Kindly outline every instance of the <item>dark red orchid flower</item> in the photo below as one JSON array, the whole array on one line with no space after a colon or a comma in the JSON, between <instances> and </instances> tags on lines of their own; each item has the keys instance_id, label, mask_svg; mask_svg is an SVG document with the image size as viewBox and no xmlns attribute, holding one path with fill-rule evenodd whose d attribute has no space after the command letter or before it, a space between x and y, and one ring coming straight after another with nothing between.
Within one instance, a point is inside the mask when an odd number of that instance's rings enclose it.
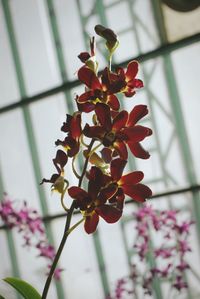
<instances>
[{"instance_id":1,"label":"dark red orchid flower","mask_svg":"<svg viewBox=\"0 0 200 299\"><path fill-rule=\"evenodd\" d=\"M120 105L117 96L107 89L106 85L101 83L99 79L93 70L86 66L83 67L78 70L78 76L79 80L87 86L88 90L76 99L77 102L81 111L88 112L94 110L96 103L100 102L105 103L106 103L110 106L112 110L118 111L120 107Z\"/></svg>"},{"instance_id":2,"label":"dark red orchid flower","mask_svg":"<svg viewBox=\"0 0 200 299\"><path fill-rule=\"evenodd\" d=\"M132 128L137 127L138 127L137 122L143 118L144 116L148 114L148 110L146 105L136 105L129 114L128 119L126 124L125 133L126 134L130 137L132 136ZM135 157L143 159L148 159L150 156L149 152L144 149L141 144L133 139L129 138L129 139L127 142L128 145L131 151ZM146 132L148 134L144 137L150 136L152 134L152 130L148 128Z\"/></svg>"},{"instance_id":3,"label":"dark red orchid flower","mask_svg":"<svg viewBox=\"0 0 200 299\"><path fill-rule=\"evenodd\" d=\"M121 89L121 92L127 97L131 97L136 93L136 89L139 89L143 87L143 83L142 80L136 78L138 71L138 62L134 60L128 64L127 69L125 72L123 68L118 68L116 72L121 79L123 78L126 84L124 88Z\"/></svg>"},{"instance_id":4,"label":"dark red orchid flower","mask_svg":"<svg viewBox=\"0 0 200 299\"><path fill-rule=\"evenodd\" d=\"M95 39L93 36L90 40L90 53L86 52L81 52L78 56L78 58L82 61L80 62L87 63L87 61L91 58L95 56Z\"/></svg>"},{"instance_id":5,"label":"dark red orchid flower","mask_svg":"<svg viewBox=\"0 0 200 299\"><path fill-rule=\"evenodd\" d=\"M114 31L109 28L107 28L101 25L96 25L94 29L97 34L102 37L106 40L106 46L109 50L112 54L118 45L119 43L117 36Z\"/></svg>"},{"instance_id":6,"label":"dark red orchid flower","mask_svg":"<svg viewBox=\"0 0 200 299\"><path fill-rule=\"evenodd\" d=\"M101 82L93 69L87 66L81 67L78 72L78 76L79 80L87 86L88 90L76 99L80 109L85 112L89 112L95 109L96 102L105 103L109 105L112 110L117 111L119 110L120 106L116 93L122 92L126 97L130 97L134 95L137 89L143 87L143 82L139 79L135 79L138 72L138 65L137 61L131 61L128 65L126 72L122 68L118 68L116 72L112 72L106 67L103 72L101 76ZM87 55L84 53L83 58L84 60Z\"/></svg>"},{"instance_id":7,"label":"dark red orchid flower","mask_svg":"<svg viewBox=\"0 0 200 299\"><path fill-rule=\"evenodd\" d=\"M95 52L95 39L93 36L90 41L90 53L86 52L81 52L78 56L78 57L85 65L86 66L90 69L95 73L97 72L98 66L98 62L96 61Z\"/></svg>"},{"instance_id":8,"label":"dark red orchid flower","mask_svg":"<svg viewBox=\"0 0 200 299\"><path fill-rule=\"evenodd\" d=\"M143 126L137 125L135 123L137 119L139 120L146 111L146 107L144 110L141 106L141 109L133 109L129 115L127 111L123 110L117 114L112 121L111 112L109 106L105 104L101 103L97 103L95 109L96 114L99 124L99 125L92 126L86 125L83 131L84 135L91 138L95 138L101 140L104 146L112 148L117 151L122 159L127 160L128 154L126 144L128 144L133 153L136 153L138 157L144 157L144 149L139 150L140 146L137 144L141 141L146 137L152 134L152 131L148 128Z\"/></svg>"},{"instance_id":9,"label":"dark red orchid flower","mask_svg":"<svg viewBox=\"0 0 200 299\"><path fill-rule=\"evenodd\" d=\"M122 175L124 169L127 162L127 161L118 158L111 161L110 170L112 181L112 183L116 183L118 187L122 189L124 193L130 197L134 200L138 202L144 202L145 200L146 199L151 197L152 196L152 192L150 188L145 185L140 183L144 176L143 172L139 171L135 171L125 175Z\"/></svg>"},{"instance_id":10,"label":"dark red orchid flower","mask_svg":"<svg viewBox=\"0 0 200 299\"><path fill-rule=\"evenodd\" d=\"M81 124L81 113L79 112L77 112L72 116L68 114L67 113L67 118L66 122L64 122L62 128L61 126L61 131L62 131L69 134L68 135L64 140L59 140L59 139L54 143L58 146L59 145L63 146L65 150L66 150L69 157L74 157L79 151L79 145L80 147L79 139L82 133Z\"/></svg>"},{"instance_id":11,"label":"dark red orchid flower","mask_svg":"<svg viewBox=\"0 0 200 299\"><path fill-rule=\"evenodd\" d=\"M56 168L58 173L53 174L50 179L46 179L44 178L40 184L42 184L46 182L52 184L52 190L59 191L57 192L62 193L64 188L65 183L64 176L64 167L67 163L68 159L68 157L62 150L58 150L56 154L56 156L53 160L53 162Z\"/></svg>"},{"instance_id":12,"label":"dark red orchid flower","mask_svg":"<svg viewBox=\"0 0 200 299\"><path fill-rule=\"evenodd\" d=\"M87 192L81 188L73 186L68 189L69 194L74 200L75 198L76 208L80 208L85 218L85 225L84 223L85 231L89 234L95 231L99 221L99 216L103 218L107 223L113 223L119 220L122 215L122 209L113 204L109 204L109 199L113 198L118 189L116 184L109 184L107 187L106 185L108 178L106 175L104 175L100 169L96 167L92 167L89 174L88 192Z\"/></svg>"},{"instance_id":13,"label":"dark red orchid flower","mask_svg":"<svg viewBox=\"0 0 200 299\"><path fill-rule=\"evenodd\" d=\"M136 76L138 72L138 62L136 61L131 61L128 65L127 69L125 72L123 68L119 68L115 71L117 72L112 72L107 68L105 68L103 72L101 77L103 89L107 91L108 94L112 94L121 92L122 94L123 92L126 97L131 97L136 93L136 89L142 88L143 87L143 83L140 79L136 79Z\"/></svg>"}]
</instances>

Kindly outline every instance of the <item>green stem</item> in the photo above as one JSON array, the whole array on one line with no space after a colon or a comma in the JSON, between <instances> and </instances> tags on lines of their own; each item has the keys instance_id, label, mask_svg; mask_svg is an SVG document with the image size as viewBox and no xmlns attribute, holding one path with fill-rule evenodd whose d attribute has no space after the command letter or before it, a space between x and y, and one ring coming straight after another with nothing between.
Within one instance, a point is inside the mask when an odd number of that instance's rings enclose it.
<instances>
[{"instance_id":1,"label":"green stem","mask_svg":"<svg viewBox=\"0 0 200 299\"><path fill-rule=\"evenodd\" d=\"M46 299L53 275L60 257L64 247L67 239L71 231L76 228L83 220L81 219L82 221L79 221L80 223L76 224L70 228L71 220L75 207L75 200L74 200L71 205L68 211L66 220L65 227L62 239L57 252L56 254L53 262L48 276L45 284L41 299ZM79 182L78 187L81 187L84 176L85 175L89 159L89 154L85 161L82 173L79 179ZM88 152L90 152L94 143L94 140L92 139L90 144L88 148Z\"/></svg>"},{"instance_id":2,"label":"green stem","mask_svg":"<svg viewBox=\"0 0 200 299\"><path fill-rule=\"evenodd\" d=\"M80 176L77 172L75 168L75 164L74 166L76 156L74 156L72 160L72 168L73 172L78 179L80 179Z\"/></svg>"},{"instance_id":3,"label":"green stem","mask_svg":"<svg viewBox=\"0 0 200 299\"><path fill-rule=\"evenodd\" d=\"M86 219L84 217L76 223L70 228L69 229L67 232L68 235L78 226Z\"/></svg>"},{"instance_id":4,"label":"green stem","mask_svg":"<svg viewBox=\"0 0 200 299\"><path fill-rule=\"evenodd\" d=\"M46 299L47 297L48 292L53 275L60 257L67 239L69 235L69 234L65 232L68 231L70 226L71 220L72 215L75 207L75 202L73 201L67 215L65 227L63 236L59 247L53 262L48 276L46 281L42 295L42 299Z\"/></svg>"},{"instance_id":5,"label":"green stem","mask_svg":"<svg viewBox=\"0 0 200 299\"><path fill-rule=\"evenodd\" d=\"M112 54L110 54L109 57L109 69L111 72L112 64Z\"/></svg>"},{"instance_id":6,"label":"green stem","mask_svg":"<svg viewBox=\"0 0 200 299\"><path fill-rule=\"evenodd\" d=\"M64 210L67 212L70 210L65 206L64 201L64 196L69 185L69 182L63 191L61 195L61 204Z\"/></svg>"}]
</instances>

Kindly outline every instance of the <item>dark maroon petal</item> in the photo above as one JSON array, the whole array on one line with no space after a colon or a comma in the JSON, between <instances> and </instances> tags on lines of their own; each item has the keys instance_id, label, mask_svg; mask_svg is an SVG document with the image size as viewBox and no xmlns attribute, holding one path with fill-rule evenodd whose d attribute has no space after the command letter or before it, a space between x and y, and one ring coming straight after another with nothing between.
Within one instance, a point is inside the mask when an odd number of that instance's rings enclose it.
<instances>
[{"instance_id":1,"label":"dark maroon petal","mask_svg":"<svg viewBox=\"0 0 200 299\"><path fill-rule=\"evenodd\" d=\"M126 77L125 76L125 72L123 68L122 67L118 67L116 71L116 72L118 76L118 79L119 77L122 82L123 80L126 86L126 80L125 82Z\"/></svg>"},{"instance_id":2,"label":"dark maroon petal","mask_svg":"<svg viewBox=\"0 0 200 299\"><path fill-rule=\"evenodd\" d=\"M126 81L129 81L136 77L136 76L138 72L138 62L134 60L130 62L129 62L125 76L126 76Z\"/></svg>"},{"instance_id":3,"label":"dark maroon petal","mask_svg":"<svg viewBox=\"0 0 200 299\"><path fill-rule=\"evenodd\" d=\"M53 174L50 179L46 179L44 178L40 184L47 183L45 182L49 183L52 183L53 185L60 176L59 174Z\"/></svg>"},{"instance_id":4,"label":"dark maroon petal","mask_svg":"<svg viewBox=\"0 0 200 299\"><path fill-rule=\"evenodd\" d=\"M150 156L149 152L144 149L140 143L135 143L129 142L127 143L131 151L135 157L143 159L148 159Z\"/></svg>"},{"instance_id":5,"label":"dark maroon petal","mask_svg":"<svg viewBox=\"0 0 200 299\"><path fill-rule=\"evenodd\" d=\"M110 199L110 198L114 196L118 189L118 185L116 183L112 183L110 184L106 187L102 189L101 190L99 194L98 199L100 202L101 203L106 203L106 201Z\"/></svg>"},{"instance_id":6,"label":"dark maroon petal","mask_svg":"<svg viewBox=\"0 0 200 299\"><path fill-rule=\"evenodd\" d=\"M146 115L148 114L148 110L146 105L138 105L134 107L130 113L129 116L127 124L128 127L134 126L136 123Z\"/></svg>"},{"instance_id":7,"label":"dark maroon petal","mask_svg":"<svg viewBox=\"0 0 200 299\"><path fill-rule=\"evenodd\" d=\"M137 126L126 128L123 131L123 132L127 137L128 138L127 142L131 142L136 143L141 141L146 137L152 134L152 133L151 129L148 128L143 126L137 125Z\"/></svg>"},{"instance_id":8,"label":"dark maroon petal","mask_svg":"<svg viewBox=\"0 0 200 299\"><path fill-rule=\"evenodd\" d=\"M87 137L92 138L102 139L104 137L105 133L105 132L104 128L103 128L99 126L90 126L87 124L86 124L83 130L83 134Z\"/></svg>"},{"instance_id":9,"label":"dark maroon petal","mask_svg":"<svg viewBox=\"0 0 200 299\"><path fill-rule=\"evenodd\" d=\"M94 233L96 229L99 221L99 217L97 213L94 210L90 215L86 216L84 227L86 232L89 234L93 233L93 231Z\"/></svg>"},{"instance_id":10,"label":"dark maroon petal","mask_svg":"<svg viewBox=\"0 0 200 299\"><path fill-rule=\"evenodd\" d=\"M66 154L61 150L58 150L56 154L56 156L53 160L53 162L59 174L62 171L68 160L68 158Z\"/></svg>"},{"instance_id":11,"label":"dark maroon petal","mask_svg":"<svg viewBox=\"0 0 200 299\"><path fill-rule=\"evenodd\" d=\"M79 141L73 140L75 139L72 139L72 143L70 143L70 149L67 150L67 153L69 157L74 157L79 151L80 145Z\"/></svg>"},{"instance_id":12,"label":"dark maroon petal","mask_svg":"<svg viewBox=\"0 0 200 299\"><path fill-rule=\"evenodd\" d=\"M103 90L106 91L109 89L111 83L110 78L110 72L108 68L106 67L103 71L102 73L101 80L103 86Z\"/></svg>"},{"instance_id":13,"label":"dark maroon petal","mask_svg":"<svg viewBox=\"0 0 200 299\"><path fill-rule=\"evenodd\" d=\"M111 111L111 116L113 120L119 113L118 111L112 110Z\"/></svg>"},{"instance_id":14,"label":"dark maroon petal","mask_svg":"<svg viewBox=\"0 0 200 299\"><path fill-rule=\"evenodd\" d=\"M135 185L123 185L122 187L124 191L125 194L129 196L134 200L140 202L144 202L145 200L146 199L151 197L152 196L152 192L150 188L143 184L139 184Z\"/></svg>"},{"instance_id":15,"label":"dark maroon petal","mask_svg":"<svg viewBox=\"0 0 200 299\"><path fill-rule=\"evenodd\" d=\"M68 136L62 141L58 139L55 143L57 146L59 145L63 146L66 150L69 157L73 157L74 156L78 153L80 144L79 143L79 142L74 139L70 136Z\"/></svg>"},{"instance_id":16,"label":"dark maroon petal","mask_svg":"<svg viewBox=\"0 0 200 299\"><path fill-rule=\"evenodd\" d=\"M118 99L116 95L112 94L113 95L109 95L107 98L107 103L110 107L112 110L118 111L120 108L120 104Z\"/></svg>"},{"instance_id":17,"label":"dark maroon petal","mask_svg":"<svg viewBox=\"0 0 200 299\"><path fill-rule=\"evenodd\" d=\"M97 103L95 109L95 113L96 111L97 118L99 122L104 129L106 129L106 131L110 131L111 129L111 118L110 109L108 105L101 103Z\"/></svg>"},{"instance_id":18,"label":"dark maroon petal","mask_svg":"<svg viewBox=\"0 0 200 299\"><path fill-rule=\"evenodd\" d=\"M118 188L118 190L116 194L114 195L113 199L111 199L112 202L115 197L115 201L117 202L117 208L121 209L122 210L123 210L124 202L125 197L124 192L122 188Z\"/></svg>"},{"instance_id":19,"label":"dark maroon petal","mask_svg":"<svg viewBox=\"0 0 200 299\"><path fill-rule=\"evenodd\" d=\"M102 75L102 82L104 91L108 92L107 93L107 94L112 95L112 94L120 92L126 85L125 78L126 77L121 74L122 73L118 74L111 72L110 71L108 68L105 68Z\"/></svg>"},{"instance_id":20,"label":"dark maroon petal","mask_svg":"<svg viewBox=\"0 0 200 299\"><path fill-rule=\"evenodd\" d=\"M88 87L92 89L100 89L102 88L101 83L100 83L98 78L92 70L87 67L83 66L85 67L80 68L78 72L78 76L79 80L85 84Z\"/></svg>"},{"instance_id":21,"label":"dark maroon petal","mask_svg":"<svg viewBox=\"0 0 200 299\"><path fill-rule=\"evenodd\" d=\"M95 106L96 105L91 102L86 102L81 104L77 102L77 106L79 111L82 112L88 113L94 110Z\"/></svg>"},{"instance_id":22,"label":"dark maroon petal","mask_svg":"<svg viewBox=\"0 0 200 299\"><path fill-rule=\"evenodd\" d=\"M92 91L88 91L82 94L78 97L77 98L77 102L81 104L86 102L92 99L93 99L93 92Z\"/></svg>"},{"instance_id":23,"label":"dark maroon petal","mask_svg":"<svg viewBox=\"0 0 200 299\"><path fill-rule=\"evenodd\" d=\"M97 196L97 195L99 192L101 187L104 187L103 173L102 172L98 167L93 166L90 171L89 174L88 178L89 180L88 187L88 191L90 195L93 200L96 200Z\"/></svg>"},{"instance_id":24,"label":"dark maroon petal","mask_svg":"<svg viewBox=\"0 0 200 299\"><path fill-rule=\"evenodd\" d=\"M134 89L130 88L126 88L125 92L124 90L124 95L127 97L133 97L135 95L136 91Z\"/></svg>"},{"instance_id":25,"label":"dark maroon petal","mask_svg":"<svg viewBox=\"0 0 200 299\"><path fill-rule=\"evenodd\" d=\"M126 160L128 159L128 153L127 148L124 142L122 141L119 141L115 142L113 146L116 152L117 152L121 159Z\"/></svg>"},{"instance_id":26,"label":"dark maroon petal","mask_svg":"<svg viewBox=\"0 0 200 299\"><path fill-rule=\"evenodd\" d=\"M127 162L126 160L123 160L119 158L112 160L110 169L111 173L111 176L114 182L118 182L120 179L122 175L124 169Z\"/></svg>"},{"instance_id":27,"label":"dark maroon petal","mask_svg":"<svg viewBox=\"0 0 200 299\"><path fill-rule=\"evenodd\" d=\"M143 87L144 85L142 80L138 79L134 79L134 87L138 89Z\"/></svg>"},{"instance_id":28,"label":"dark maroon petal","mask_svg":"<svg viewBox=\"0 0 200 299\"><path fill-rule=\"evenodd\" d=\"M81 134L81 113L79 112L75 112L71 120L70 133L73 139L79 138Z\"/></svg>"},{"instance_id":29,"label":"dark maroon petal","mask_svg":"<svg viewBox=\"0 0 200 299\"><path fill-rule=\"evenodd\" d=\"M112 150L110 148L106 147L105 147L101 150L101 154L102 158L105 162L106 163L110 163L112 159Z\"/></svg>"},{"instance_id":30,"label":"dark maroon petal","mask_svg":"<svg viewBox=\"0 0 200 299\"><path fill-rule=\"evenodd\" d=\"M72 116L68 114L66 116L66 122L64 122L61 128L61 131L66 132L66 133L70 131L70 126L72 118Z\"/></svg>"},{"instance_id":31,"label":"dark maroon petal","mask_svg":"<svg viewBox=\"0 0 200 299\"><path fill-rule=\"evenodd\" d=\"M144 177L144 176L143 172L139 171L135 171L135 172L130 173L126 175L122 176L118 183L119 183L119 185L123 187L125 185L134 185L140 182Z\"/></svg>"},{"instance_id":32,"label":"dark maroon petal","mask_svg":"<svg viewBox=\"0 0 200 299\"><path fill-rule=\"evenodd\" d=\"M108 223L114 223L118 221L121 218L122 214L122 210L120 210L112 206L107 205L103 205L99 207L94 210Z\"/></svg>"},{"instance_id":33,"label":"dark maroon petal","mask_svg":"<svg viewBox=\"0 0 200 299\"><path fill-rule=\"evenodd\" d=\"M81 201L88 197L88 193L84 190L82 188L73 186L74 187L70 187L68 190L69 195L74 199L78 200L82 200Z\"/></svg>"},{"instance_id":34,"label":"dark maroon petal","mask_svg":"<svg viewBox=\"0 0 200 299\"><path fill-rule=\"evenodd\" d=\"M122 111L114 118L113 123L112 130L118 132L116 131L120 131L123 127L124 128L128 119L128 112L124 110Z\"/></svg>"},{"instance_id":35,"label":"dark maroon petal","mask_svg":"<svg viewBox=\"0 0 200 299\"><path fill-rule=\"evenodd\" d=\"M84 63L91 57L89 53L87 52L83 52L79 54L78 57L81 61L82 62Z\"/></svg>"}]
</instances>

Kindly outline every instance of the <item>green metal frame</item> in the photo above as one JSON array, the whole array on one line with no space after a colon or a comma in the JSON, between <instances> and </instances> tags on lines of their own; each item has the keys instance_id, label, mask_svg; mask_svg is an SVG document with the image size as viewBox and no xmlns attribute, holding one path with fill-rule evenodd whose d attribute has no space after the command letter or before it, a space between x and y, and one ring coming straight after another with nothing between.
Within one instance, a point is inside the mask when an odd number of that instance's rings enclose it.
<instances>
[{"instance_id":1,"label":"green metal frame","mask_svg":"<svg viewBox=\"0 0 200 299\"><path fill-rule=\"evenodd\" d=\"M33 166L35 181L42 211L44 215L48 213L48 207L46 197L44 191L44 189L39 186L38 182L41 180L42 176L39 160L39 157L35 138L29 107L22 107L23 118L26 131L26 136L28 141L30 153L33 162ZM15 68L16 76L19 90L21 98L27 97L27 95L24 78L18 48L13 25L12 17L9 5L9 1L5 0L2 0L2 6L4 14L11 50L13 60ZM54 244L53 235L50 223L45 225L47 235L51 243ZM64 298L64 294L61 282L56 282L56 286L57 294L60 299Z\"/></svg>"},{"instance_id":2,"label":"green metal frame","mask_svg":"<svg viewBox=\"0 0 200 299\"><path fill-rule=\"evenodd\" d=\"M19 265L16 252L15 245L12 232L10 230L6 230L6 234L7 242L9 253L11 264L12 269L12 273L13 277L20 277L20 272ZM1 173L0 174L0 203L3 198L3 190L5 190L3 180ZM16 293L16 298L19 299L21 298L19 294Z\"/></svg>"}]
</instances>

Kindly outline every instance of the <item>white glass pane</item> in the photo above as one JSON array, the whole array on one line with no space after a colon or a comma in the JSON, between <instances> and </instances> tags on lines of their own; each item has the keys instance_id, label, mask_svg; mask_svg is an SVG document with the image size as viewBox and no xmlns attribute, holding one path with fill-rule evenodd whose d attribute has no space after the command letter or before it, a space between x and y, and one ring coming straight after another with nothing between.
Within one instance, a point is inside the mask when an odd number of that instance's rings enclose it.
<instances>
[{"instance_id":1,"label":"white glass pane","mask_svg":"<svg viewBox=\"0 0 200 299\"><path fill-rule=\"evenodd\" d=\"M200 151L199 130L199 117L200 101L199 103L200 95L199 83L200 69L200 61L199 59L200 45L196 44L177 51L172 54L172 58L178 87L182 106L189 143L192 152L193 158L193 163L196 174L199 182L200 182L200 167L199 169L200 161Z\"/></svg>"},{"instance_id":2,"label":"white glass pane","mask_svg":"<svg viewBox=\"0 0 200 299\"><path fill-rule=\"evenodd\" d=\"M83 38L83 34L80 20L79 13L77 5L75 1L55 0L54 2L56 15L57 17L59 31L61 39L63 52L66 64L68 78L71 80L75 80L77 78L76 73L81 64L77 56L82 52L86 50ZM85 6L88 6L88 1L85 1ZM89 39L88 42L89 44Z\"/></svg>"},{"instance_id":3,"label":"white glass pane","mask_svg":"<svg viewBox=\"0 0 200 299\"><path fill-rule=\"evenodd\" d=\"M122 233L120 229L120 223L110 224L106 223L101 217L100 220L99 229L100 235L100 239L102 243L103 257L104 255L106 270L106 274L108 275L109 283L111 284L118 279L126 275L128 271L128 261L126 256L124 243L122 237Z\"/></svg>"},{"instance_id":4,"label":"white glass pane","mask_svg":"<svg viewBox=\"0 0 200 299\"><path fill-rule=\"evenodd\" d=\"M37 184L34 178L33 169L30 153L27 142L26 132L25 130L23 118L22 111L17 108L15 111L1 115L0 118L0 134L1 138L0 151L0 158L1 170L4 183L5 190L2 191L7 192L13 199L18 199L25 200L31 204L34 207L38 209L40 208L37 190Z\"/></svg>"},{"instance_id":5,"label":"white glass pane","mask_svg":"<svg viewBox=\"0 0 200 299\"><path fill-rule=\"evenodd\" d=\"M2 5L0 2L0 57L0 88L1 92L0 107L7 105L19 99L19 95L16 78L15 70L14 66L8 38L8 35L6 27L5 22Z\"/></svg>"},{"instance_id":6,"label":"white glass pane","mask_svg":"<svg viewBox=\"0 0 200 299\"><path fill-rule=\"evenodd\" d=\"M52 87L52 86L60 84L60 76L58 71L53 42L49 30L48 19L43 1L38 1L32 0L28 1L24 0L16 0L10 1L10 5L12 14L15 31L22 65L28 94L34 94Z\"/></svg>"},{"instance_id":7,"label":"white glass pane","mask_svg":"<svg viewBox=\"0 0 200 299\"><path fill-rule=\"evenodd\" d=\"M41 295L46 279L46 274L48 270L47 266L47 262L43 257L39 257L38 255L39 251L34 248L29 248L23 247L23 241L22 237L17 230L15 230L14 235L14 240L16 248L17 253L17 257L20 265L20 278L26 281L35 287ZM50 298L56 298L55 286L52 282L51 288L49 294Z\"/></svg>"},{"instance_id":8,"label":"white glass pane","mask_svg":"<svg viewBox=\"0 0 200 299\"><path fill-rule=\"evenodd\" d=\"M103 295L97 263L93 243L92 236L85 233L83 227L83 223L72 233L67 241L66 246L63 251L60 262L60 266L65 269L62 273L62 277L65 284L67 298L79 299L80 298L89 298L102 299ZM56 241L58 247L62 236L65 220L61 219L53 222L53 229L55 233ZM74 217L75 222L79 220L79 217Z\"/></svg>"},{"instance_id":9,"label":"white glass pane","mask_svg":"<svg viewBox=\"0 0 200 299\"><path fill-rule=\"evenodd\" d=\"M12 271L11 258L10 260L8 244L5 230L0 230L0 245L1 243L0 249L0 253L1 257L4 257L1 259L0 276L2 278L4 278L11 275Z\"/></svg>"}]
</instances>

